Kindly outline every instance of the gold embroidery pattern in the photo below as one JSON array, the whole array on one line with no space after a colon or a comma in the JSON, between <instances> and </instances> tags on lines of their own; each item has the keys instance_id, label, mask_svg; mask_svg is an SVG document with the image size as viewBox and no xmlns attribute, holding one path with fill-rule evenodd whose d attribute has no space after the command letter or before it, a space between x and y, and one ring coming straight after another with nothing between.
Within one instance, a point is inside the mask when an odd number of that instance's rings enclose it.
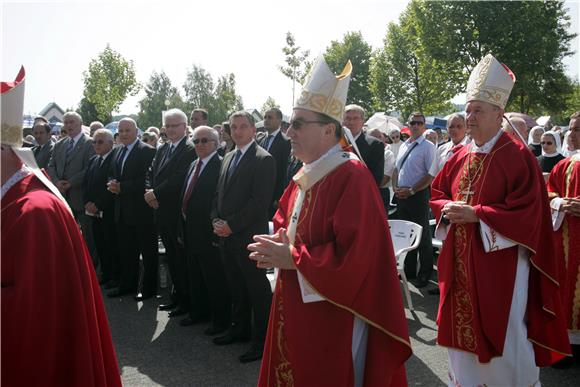
<instances>
[{"instance_id":1,"label":"gold embroidery pattern","mask_svg":"<svg viewBox=\"0 0 580 387\"><path fill-rule=\"evenodd\" d=\"M287 346L285 341L284 330L283 299L282 295L283 293L283 284L281 279L279 276L277 284L277 299L278 303L277 307L278 313L278 320L276 329L277 331L277 338L276 342L280 361L275 367L276 385L278 387L289 387L294 386L294 381L291 364L287 359L285 355L287 352Z\"/></svg>"},{"instance_id":2,"label":"gold embroidery pattern","mask_svg":"<svg viewBox=\"0 0 580 387\"><path fill-rule=\"evenodd\" d=\"M328 96L318 93L314 93L304 89L296 103L297 107L302 107L322 113L326 114L332 117L341 117L344 109L344 104L339 99L333 98L329 98Z\"/></svg>"},{"instance_id":3,"label":"gold embroidery pattern","mask_svg":"<svg viewBox=\"0 0 580 387\"><path fill-rule=\"evenodd\" d=\"M580 266L579 266L577 275L576 279L574 297L573 301L572 314L571 324L570 329L575 330L579 330L580 328L579 324L580 306Z\"/></svg>"}]
</instances>

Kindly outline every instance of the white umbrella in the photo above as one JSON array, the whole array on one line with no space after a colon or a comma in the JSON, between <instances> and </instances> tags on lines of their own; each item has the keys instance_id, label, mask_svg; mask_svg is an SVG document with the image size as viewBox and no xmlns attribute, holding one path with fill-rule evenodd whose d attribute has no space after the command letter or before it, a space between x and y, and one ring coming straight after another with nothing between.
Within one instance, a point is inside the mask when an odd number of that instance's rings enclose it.
<instances>
[{"instance_id":1,"label":"white umbrella","mask_svg":"<svg viewBox=\"0 0 580 387\"><path fill-rule=\"evenodd\" d=\"M388 135L393 129L399 130L404 126L396 117L389 116L381 112L377 112L366 121L366 126L370 129L378 129L382 132Z\"/></svg>"}]
</instances>

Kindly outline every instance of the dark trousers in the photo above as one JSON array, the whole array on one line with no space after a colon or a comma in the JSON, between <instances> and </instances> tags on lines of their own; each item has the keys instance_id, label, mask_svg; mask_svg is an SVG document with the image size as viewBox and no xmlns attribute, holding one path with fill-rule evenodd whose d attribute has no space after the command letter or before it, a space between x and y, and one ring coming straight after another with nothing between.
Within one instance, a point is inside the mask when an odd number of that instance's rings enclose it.
<instances>
[{"instance_id":1,"label":"dark trousers","mask_svg":"<svg viewBox=\"0 0 580 387\"><path fill-rule=\"evenodd\" d=\"M221 260L219 248L212 246L210 241L201 242L195 244L190 242L192 238L186 237L185 241L186 247L186 259L188 276L190 307L189 311L190 317L194 320L210 318L212 326L217 327L228 327L231 322L231 300L223 264Z\"/></svg>"},{"instance_id":2,"label":"dark trousers","mask_svg":"<svg viewBox=\"0 0 580 387\"><path fill-rule=\"evenodd\" d=\"M222 238L220 246L226 274L228 281L232 303L232 328L236 334L246 334L251 332L253 344L259 346L263 346L266 334L272 296L271 288L264 269L258 269L255 262L249 259L249 252L246 247L250 242L250 238L242 241L231 240L232 236L228 238Z\"/></svg>"},{"instance_id":3,"label":"dark trousers","mask_svg":"<svg viewBox=\"0 0 580 387\"><path fill-rule=\"evenodd\" d=\"M178 304L181 309L188 310L190 303L188 295L187 265L185 261L185 254L183 245L178 242L177 237L177 227L169 227L163 224L158 224L158 231L166 250L166 254L167 262L173 283L173 290L171 296L172 301Z\"/></svg>"},{"instance_id":4,"label":"dark trousers","mask_svg":"<svg viewBox=\"0 0 580 387\"><path fill-rule=\"evenodd\" d=\"M123 292L134 292L138 290L139 274L139 256L142 255L144 272L143 277L143 285L141 291L144 295L156 294L157 290L158 251L157 237L153 223L149 224L129 225L123 222L118 222L117 227L119 240L120 254L120 290Z\"/></svg>"},{"instance_id":5,"label":"dark trousers","mask_svg":"<svg viewBox=\"0 0 580 387\"><path fill-rule=\"evenodd\" d=\"M421 239L418 249L412 251L407 254L404 267L406 276L410 279L418 277L422 279L429 279L433 270L433 250L431 233L429 223L429 187L406 199L398 199L396 219L407 220L418 224L423 227ZM417 251L419 255L420 268L417 275Z\"/></svg>"},{"instance_id":6,"label":"dark trousers","mask_svg":"<svg viewBox=\"0 0 580 387\"><path fill-rule=\"evenodd\" d=\"M390 191L388 187L384 187L386 188L381 188L379 189L385 210L386 214L388 215L390 204Z\"/></svg>"},{"instance_id":7,"label":"dark trousers","mask_svg":"<svg viewBox=\"0 0 580 387\"><path fill-rule=\"evenodd\" d=\"M81 210L73 210L74 217L81 230L84 239L88 250L91 256L93 265L96 272L98 266L99 260L98 253L96 249L92 227L92 222L91 217L85 214L84 208Z\"/></svg>"},{"instance_id":8,"label":"dark trousers","mask_svg":"<svg viewBox=\"0 0 580 387\"><path fill-rule=\"evenodd\" d=\"M92 220L93 236L97 253L99 257L102 276L103 281L112 280L119 281L119 253L117 236L115 222L111 217L107 217L101 218L93 217Z\"/></svg>"}]
</instances>

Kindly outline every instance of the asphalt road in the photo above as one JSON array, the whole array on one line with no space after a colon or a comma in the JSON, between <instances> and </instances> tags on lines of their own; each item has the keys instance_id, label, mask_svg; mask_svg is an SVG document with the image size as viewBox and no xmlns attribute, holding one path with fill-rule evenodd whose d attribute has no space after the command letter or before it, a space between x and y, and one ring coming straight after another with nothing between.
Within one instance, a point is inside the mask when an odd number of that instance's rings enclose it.
<instances>
[{"instance_id":1,"label":"asphalt road","mask_svg":"<svg viewBox=\"0 0 580 387\"><path fill-rule=\"evenodd\" d=\"M157 311L157 306L168 298L163 298L137 303L129 296L110 300L104 296L123 380L124 386L256 386L260 363L241 364L236 358L248 348L248 344L235 344L223 347L216 346L211 342L211 338L203 335L205 325L182 327L177 323L181 317L169 319L166 312ZM436 345L436 317L438 297L427 294L427 288L420 291L411 287L415 312L406 311L414 354L406 363L408 381L410 386L445 386L447 378L447 359L445 349ZM580 365L576 364L573 368L565 370L541 369L541 385L560 387L580 385Z\"/></svg>"}]
</instances>

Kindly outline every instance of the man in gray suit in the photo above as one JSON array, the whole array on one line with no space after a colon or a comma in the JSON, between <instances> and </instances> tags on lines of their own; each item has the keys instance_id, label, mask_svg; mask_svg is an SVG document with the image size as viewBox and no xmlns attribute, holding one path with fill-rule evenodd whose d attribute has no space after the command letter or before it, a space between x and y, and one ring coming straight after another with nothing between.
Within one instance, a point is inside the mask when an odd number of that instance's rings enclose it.
<instances>
[{"instance_id":1,"label":"man in gray suit","mask_svg":"<svg viewBox=\"0 0 580 387\"><path fill-rule=\"evenodd\" d=\"M48 172L52 181L66 199L73 211L75 219L81 228L86 242L95 263L96 256L91 229L91 223L84 211L84 202L83 198L82 185L85 173L88 167L89 159L95 154L92 144L92 139L82 131L82 117L73 110L64 114L63 119L64 124L63 128L69 135L57 142L54 146L52 155L48 167Z\"/></svg>"},{"instance_id":2,"label":"man in gray suit","mask_svg":"<svg viewBox=\"0 0 580 387\"><path fill-rule=\"evenodd\" d=\"M33 127L32 135L33 135L38 145L32 148L38 167L41 168L47 169L54 145L51 138L51 128L49 124L37 120Z\"/></svg>"}]
</instances>

